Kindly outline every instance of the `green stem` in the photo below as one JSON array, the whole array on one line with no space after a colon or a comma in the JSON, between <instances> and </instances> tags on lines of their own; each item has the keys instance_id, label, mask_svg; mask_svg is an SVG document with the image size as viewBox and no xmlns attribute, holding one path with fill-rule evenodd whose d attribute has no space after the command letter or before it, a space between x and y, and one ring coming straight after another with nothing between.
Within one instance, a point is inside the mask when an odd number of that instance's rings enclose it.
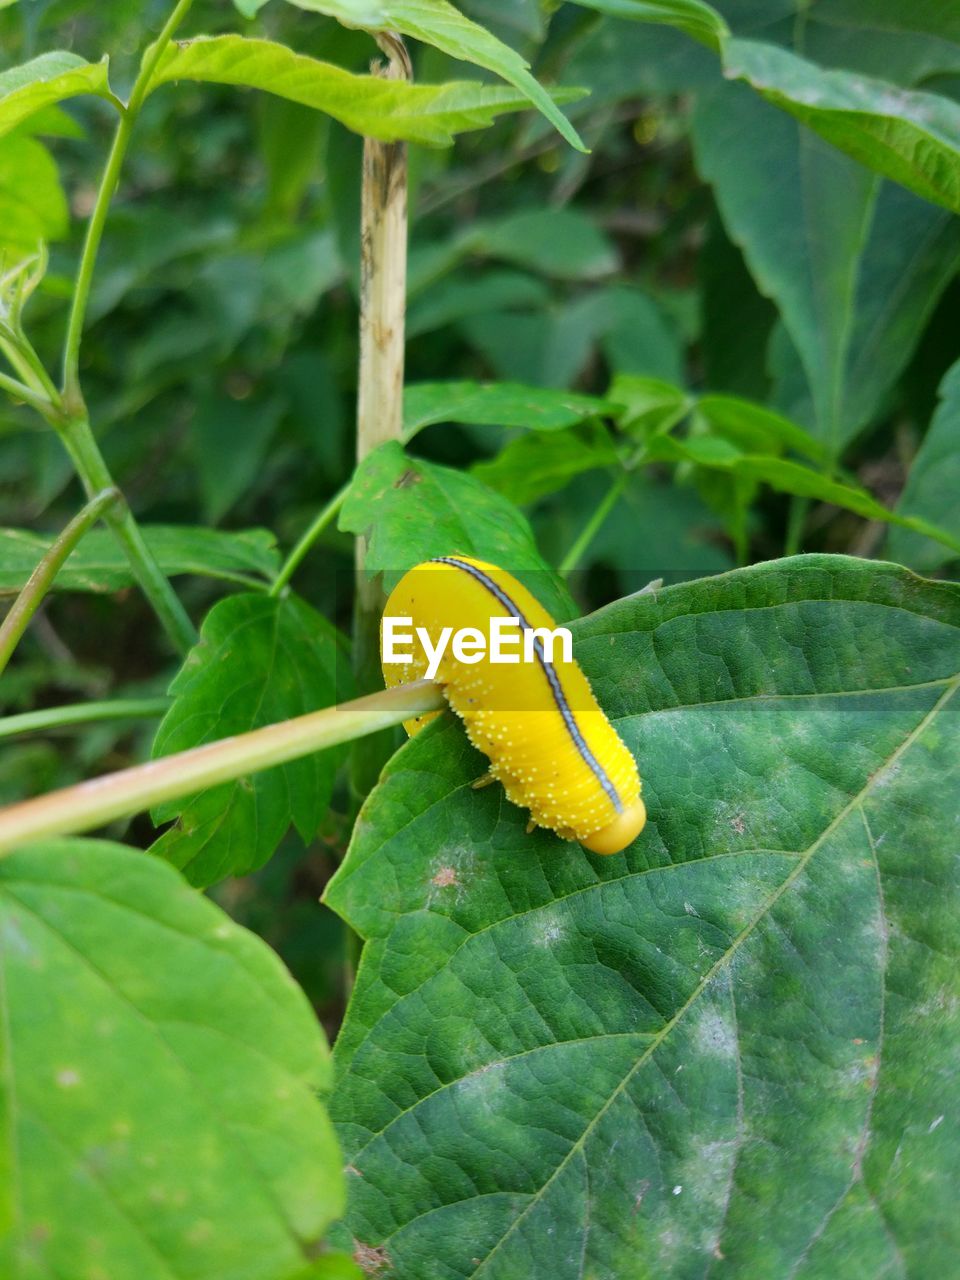
<instances>
[{"instance_id":1,"label":"green stem","mask_svg":"<svg viewBox=\"0 0 960 1280\"><path fill-rule=\"evenodd\" d=\"M0 372L0 387L8 393L13 399L28 404L44 416L48 416L54 408L47 397L33 390L15 378Z\"/></svg>"},{"instance_id":2,"label":"green stem","mask_svg":"<svg viewBox=\"0 0 960 1280\"><path fill-rule=\"evenodd\" d=\"M98 829L111 821L202 790L387 728L445 706L441 690L430 682L420 681L212 743L76 785L0 810L0 854L7 853L31 840Z\"/></svg>"},{"instance_id":3,"label":"green stem","mask_svg":"<svg viewBox=\"0 0 960 1280\"><path fill-rule=\"evenodd\" d=\"M783 553L787 556L798 554L801 549L803 537L810 505L809 498L794 496L791 500L789 508L787 528Z\"/></svg>"},{"instance_id":4,"label":"green stem","mask_svg":"<svg viewBox=\"0 0 960 1280\"><path fill-rule=\"evenodd\" d=\"M564 557L559 567L559 573L566 578L576 569L585 553L605 522L619 498L626 488L629 478L629 472L623 472L614 482Z\"/></svg>"},{"instance_id":5,"label":"green stem","mask_svg":"<svg viewBox=\"0 0 960 1280\"><path fill-rule=\"evenodd\" d=\"M50 708L0 718L0 740L24 734L44 732L74 726L113 720L136 719L157 719L164 715L171 705L171 698L123 699L86 703Z\"/></svg>"},{"instance_id":6,"label":"green stem","mask_svg":"<svg viewBox=\"0 0 960 1280\"><path fill-rule=\"evenodd\" d=\"M63 393L65 402L72 413L80 412L83 403L79 379L79 355L84 323L97 256L112 198L118 184L120 173L135 123L155 69L170 40L191 7L192 0L178 0L157 40L144 56L127 105L119 121L87 228L72 299L64 346L63 373Z\"/></svg>"},{"instance_id":7,"label":"green stem","mask_svg":"<svg viewBox=\"0 0 960 1280\"><path fill-rule=\"evenodd\" d=\"M109 508L121 498L116 488L107 488L94 496L61 532L41 559L8 612L0 628L0 675L5 668L28 624L50 589L57 574L68 557L86 533Z\"/></svg>"},{"instance_id":8,"label":"green stem","mask_svg":"<svg viewBox=\"0 0 960 1280\"><path fill-rule=\"evenodd\" d=\"M196 641L196 632L184 608L145 542L143 536L122 495L120 501L105 512L104 519L125 552L138 583L150 602L176 650L183 655ZM69 422L61 432L61 437L90 499L102 489L116 488L86 418L79 418Z\"/></svg>"},{"instance_id":9,"label":"green stem","mask_svg":"<svg viewBox=\"0 0 960 1280\"><path fill-rule=\"evenodd\" d=\"M336 516L343 505L349 489L349 483L341 488L319 513L292 550L272 583L269 594L275 597L286 586L301 563L321 534Z\"/></svg>"},{"instance_id":10,"label":"green stem","mask_svg":"<svg viewBox=\"0 0 960 1280\"><path fill-rule=\"evenodd\" d=\"M50 416L51 407L59 412L61 406L60 395L39 357L31 345L22 334L15 334L8 330L0 340L0 348L25 385L46 402L43 407L37 406L44 416Z\"/></svg>"}]
</instances>

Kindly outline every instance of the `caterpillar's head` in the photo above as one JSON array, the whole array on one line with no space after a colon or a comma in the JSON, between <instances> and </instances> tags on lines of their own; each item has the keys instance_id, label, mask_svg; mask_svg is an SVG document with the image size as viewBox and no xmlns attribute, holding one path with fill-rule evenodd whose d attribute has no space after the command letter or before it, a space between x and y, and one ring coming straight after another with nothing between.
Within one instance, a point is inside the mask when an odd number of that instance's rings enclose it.
<instances>
[{"instance_id":1,"label":"caterpillar's head","mask_svg":"<svg viewBox=\"0 0 960 1280\"><path fill-rule=\"evenodd\" d=\"M639 797L611 822L579 842L585 847L596 854L607 855L616 854L625 848L639 835L646 823L646 811L643 799Z\"/></svg>"}]
</instances>

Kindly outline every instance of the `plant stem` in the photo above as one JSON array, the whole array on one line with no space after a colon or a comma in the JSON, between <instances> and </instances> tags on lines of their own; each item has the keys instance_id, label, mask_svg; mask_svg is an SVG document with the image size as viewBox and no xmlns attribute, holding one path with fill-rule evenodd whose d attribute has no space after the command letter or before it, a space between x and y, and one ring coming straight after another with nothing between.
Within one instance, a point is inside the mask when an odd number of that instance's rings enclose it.
<instances>
[{"instance_id":1,"label":"plant stem","mask_svg":"<svg viewBox=\"0 0 960 1280\"><path fill-rule=\"evenodd\" d=\"M364 141L362 185L360 358L357 416L357 457L360 462L379 444L402 437L402 424L407 256L407 155L404 143L385 143L366 137ZM373 73L387 80L410 80L413 74L403 40L389 32L376 37L390 60Z\"/></svg>"},{"instance_id":2,"label":"plant stem","mask_svg":"<svg viewBox=\"0 0 960 1280\"><path fill-rule=\"evenodd\" d=\"M576 569L585 553L605 522L619 498L626 488L629 478L629 473L625 471L616 478L588 521L562 560L559 571L562 576L567 577Z\"/></svg>"},{"instance_id":3,"label":"plant stem","mask_svg":"<svg viewBox=\"0 0 960 1280\"><path fill-rule=\"evenodd\" d=\"M114 488L107 488L94 496L61 532L41 559L9 610L0 628L0 675L6 667L30 620L45 597L62 565L86 533L109 508L120 499L119 491Z\"/></svg>"},{"instance_id":4,"label":"plant stem","mask_svg":"<svg viewBox=\"0 0 960 1280\"><path fill-rule=\"evenodd\" d=\"M133 719L155 719L163 716L173 702L165 697L154 698L100 701L50 708L18 714L0 719L0 739L31 733L45 732L73 726L112 720Z\"/></svg>"},{"instance_id":5,"label":"plant stem","mask_svg":"<svg viewBox=\"0 0 960 1280\"><path fill-rule=\"evenodd\" d=\"M0 810L0 856L31 840L97 829L119 817L131 815L168 800L190 795L199 791L395 725L407 719L442 708L445 699L437 686L424 680L239 735L76 785Z\"/></svg>"},{"instance_id":6,"label":"plant stem","mask_svg":"<svg viewBox=\"0 0 960 1280\"><path fill-rule=\"evenodd\" d=\"M59 393L40 359L28 341L20 334L16 335L8 331L0 339L0 349L28 388L43 400L43 406L35 405L44 416L51 417L59 413L61 405Z\"/></svg>"},{"instance_id":7,"label":"plant stem","mask_svg":"<svg viewBox=\"0 0 960 1280\"><path fill-rule=\"evenodd\" d=\"M157 64L173 35L191 7L192 0L178 0L156 42L145 53L127 105L118 124L87 229L71 303L64 346L63 373L63 398L70 413L80 413L83 403L79 379L79 355L84 323L97 256L111 200L118 184L120 172L135 123Z\"/></svg>"},{"instance_id":8,"label":"plant stem","mask_svg":"<svg viewBox=\"0 0 960 1280\"><path fill-rule=\"evenodd\" d=\"M190 619L167 579L159 567L125 501L121 494L119 500L103 514L105 521L125 551L136 579L150 602L176 650L183 655L196 642L196 632ZM90 499L102 489L116 488L86 418L77 418L67 424L59 433Z\"/></svg>"},{"instance_id":9,"label":"plant stem","mask_svg":"<svg viewBox=\"0 0 960 1280\"><path fill-rule=\"evenodd\" d=\"M357 413L357 460L359 464L382 443L402 439L407 253L407 149L404 143L385 143L366 137L364 141L361 204L361 271L360 348ZM354 554L357 573L353 628L353 663L356 686L361 692L380 686L379 623L384 601L380 580L370 580L365 571L366 539L358 535ZM393 744L381 739L352 750L350 770L352 789L357 797L369 793ZM412 80L412 68L403 40L393 32L376 33L375 38L388 57L387 64L372 67L373 74L389 80Z\"/></svg>"},{"instance_id":10,"label":"plant stem","mask_svg":"<svg viewBox=\"0 0 960 1280\"><path fill-rule=\"evenodd\" d=\"M269 595L276 596L287 584L320 535L336 516L343 504L349 489L349 483L342 487L321 510L290 553L270 587Z\"/></svg>"},{"instance_id":11,"label":"plant stem","mask_svg":"<svg viewBox=\"0 0 960 1280\"><path fill-rule=\"evenodd\" d=\"M35 391L16 379L0 371L0 387L7 392L10 397L29 405L45 416L51 413L53 407L45 396Z\"/></svg>"}]
</instances>

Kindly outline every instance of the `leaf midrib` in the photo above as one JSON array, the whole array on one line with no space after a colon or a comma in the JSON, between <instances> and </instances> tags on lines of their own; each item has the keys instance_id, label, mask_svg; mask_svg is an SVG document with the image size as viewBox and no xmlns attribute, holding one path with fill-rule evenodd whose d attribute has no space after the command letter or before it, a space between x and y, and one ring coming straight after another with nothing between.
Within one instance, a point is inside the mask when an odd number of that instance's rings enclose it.
<instances>
[{"instance_id":1,"label":"leaf midrib","mask_svg":"<svg viewBox=\"0 0 960 1280\"><path fill-rule=\"evenodd\" d=\"M638 1071L646 1064L675 1027L695 1004L712 981L751 936L758 925L803 873L817 851L870 793L881 775L907 751L934 720L960 687L959 674L930 710L866 782L864 786L838 813L808 850L801 855L796 865L775 892L770 895L729 947L700 980L689 997L661 1031L656 1033L650 1045L632 1066L601 1108L587 1124L579 1137L538 1192L534 1193L526 1206L470 1275L471 1279L479 1275L533 1207L539 1204L546 1191L575 1155L582 1151L589 1136Z\"/></svg>"}]
</instances>

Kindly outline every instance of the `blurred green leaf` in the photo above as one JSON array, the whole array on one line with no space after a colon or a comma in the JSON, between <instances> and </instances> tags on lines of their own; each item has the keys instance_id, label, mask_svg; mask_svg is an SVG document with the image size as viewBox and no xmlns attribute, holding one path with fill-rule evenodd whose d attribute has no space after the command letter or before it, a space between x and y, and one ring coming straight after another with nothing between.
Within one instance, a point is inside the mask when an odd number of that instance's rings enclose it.
<instances>
[{"instance_id":1,"label":"blurred green leaf","mask_svg":"<svg viewBox=\"0 0 960 1280\"><path fill-rule=\"evenodd\" d=\"M846 354L842 376L842 401L838 416L844 443L849 442L881 413L896 381L907 366L940 297L960 267L960 219L924 201L898 185L883 182L879 186L866 241L857 270L855 298L849 322ZM818 420L809 379L789 334L781 323L774 329L768 355L778 405L793 419L815 426Z\"/></svg>"},{"instance_id":2,"label":"blurred green leaf","mask_svg":"<svg viewBox=\"0 0 960 1280\"><path fill-rule=\"evenodd\" d=\"M714 213L709 219L705 241L698 257L698 281L702 313L701 347L703 356L705 385L714 391L725 392L760 401L768 399L771 380L767 359L767 351L777 312L772 302L760 292L747 267L742 253L729 237L718 214Z\"/></svg>"},{"instance_id":3,"label":"blurred green leaf","mask_svg":"<svg viewBox=\"0 0 960 1280\"><path fill-rule=\"evenodd\" d=\"M683 439L661 434L648 441L645 455L652 460L687 461L709 468L732 472L739 478L763 483L777 491L799 497L811 498L851 511L865 519L901 526L935 539L960 555L960 537L918 516L902 515L886 507L863 489L830 478L821 472L781 457L745 453L727 439L712 435L693 435Z\"/></svg>"},{"instance_id":4,"label":"blurred green leaf","mask_svg":"<svg viewBox=\"0 0 960 1280\"><path fill-rule=\"evenodd\" d=\"M609 275L617 269L618 257L614 246L586 213L572 209L532 209L509 215L492 223L473 225L462 234L462 245L475 253L515 263L525 269L567 280L592 280Z\"/></svg>"},{"instance_id":5,"label":"blurred green leaf","mask_svg":"<svg viewBox=\"0 0 960 1280\"><path fill-rule=\"evenodd\" d=\"M397 1276L441 1275L563 1277L701 1276L715 1268L743 1277L840 1277L851 1280L951 1269L960 1244L953 1192L959 1149L944 1092L960 1047L960 978L955 956L960 892L952 840L960 781L960 587L921 581L897 567L842 557L796 557L619 601L574 625L575 651L600 701L640 764L650 821L636 843L616 858L598 858L545 832L525 834L526 815L492 789L470 789L485 764L455 721L440 722L408 743L388 765L325 898L367 940L348 1016L337 1042L333 1110L350 1163L348 1225L363 1243L382 1246Z\"/></svg>"},{"instance_id":6,"label":"blurred green leaf","mask_svg":"<svg viewBox=\"0 0 960 1280\"><path fill-rule=\"evenodd\" d=\"M136 850L93 840L59 840L37 844L0 861L0 929L3 935L4 1034L0 1043L0 1105L5 1121L0 1157L0 1273L12 1280L40 1275L109 1276L111 1280L274 1280L303 1266L344 1203L341 1160L326 1112L316 1093L330 1089L329 1058L324 1036L305 998L267 946L186 885L172 869Z\"/></svg>"},{"instance_id":7,"label":"blurred green leaf","mask_svg":"<svg viewBox=\"0 0 960 1280\"><path fill-rule=\"evenodd\" d=\"M828 459L823 444L796 424L782 415L755 403L738 397L721 395L706 395L697 400L697 410L716 433L729 439L745 450L775 453L784 448L789 449L812 461L823 464Z\"/></svg>"},{"instance_id":8,"label":"blurred green leaf","mask_svg":"<svg viewBox=\"0 0 960 1280\"><path fill-rule=\"evenodd\" d=\"M153 754L157 758L333 705L350 665L328 620L297 598L239 594L218 602L205 617L199 640L169 688L176 700L158 729ZM306 843L313 839L328 806L340 753L328 750L234 782L210 788L191 798L171 801L157 807L152 814L155 824L178 820L154 844L151 851L176 865L192 884L205 887L230 875L242 875L266 863L292 823Z\"/></svg>"},{"instance_id":9,"label":"blurred green leaf","mask_svg":"<svg viewBox=\"0 0 960 1280\"><path fill-rule=\"evenodd\" d=\"M275 535L264 529L225 532L185 525L142 525L140 531L166 577L188 574L228 581L249 582L251 576L271 580L279 566ZM53 590L105 593L118 591L136 583L125 554L110 531L94 528L73 551L55 580ZM18 592L53 541L53 537L19 529L4 529L0 531L0 595Z\"/></svg>"},{"instance_id":10,"label":"blurred green leaf","mask_svg":"<svg viewBox=\"0 0 960 1280\"><path fill-rule=\"evenodd\" d=\"M923 518L952 533L960 542L960 361L949 370L940 389L940 404L910 468L905 488L897 504L898 514ZM899 528L890 530L888 545L892 557L921 571L932 571L957 558L958 553L916 533Z\"/></svg>"},{"instance_id":11,"label":"blurred green leaf","mask_svg":"<svg viewBox=\"0 0 960 1280\"><path fill-rule=\"evenodd\" d=\"M454 322L471 316L501 309L535 309L545 305L549 297L548 287L537 277L516 272L490 270L478 277L475 267L470 267L468 276L456 275L439 281L412 301L407 317L407 337L411 338L440 329Z\"/></svg>"},{"instance_id":12,"label":"blurred green leaf","mask_svg":"<svg viewBox=\"0 0 960 1280\"><path fill-rule=\"evenodd\" d=\"M433 46L453 58L480 66L502 77L521 91L543 114L570 144L582 152L585 148L575 129L555 105L550 96L529 72L529 64L513 49L499 40L483 27L468 19L446 0L291 0L297 7L329 15L349 27L356 27L371 31L394 31Z\"/></svg>"},{"instance_id":13,"label":"blurred green leaf","mask_svg":"<svg viewBox=\"0 0 960 1280\"><path fill-rule=\"evenodd\" d=\"M597 289L538 311L510 313L494 312L470 316L462 324L463 331L487 358L498 375L506 379L533 382L544 386L567 387L576 384L600 353L611 370L656 377L676 384L683 379L683 351L678 334L655 300L643 292L627 286L615 285Z\"/></svg>"},{"instance_id":14,"label":"blurred green leaf","mask_svg":"<svg viewBox=\"0 0 960 1280\"><path fill-rule=\"evenodd\" d=\"M65 99L83 94L91 94L113 100L108 81L108 59L105 55L98 63L89 63L75 54L60 51L43 54L22 65L0 72L0 137L41 110Z\"/></svg>"},{"instance_id":15,"label":"blurred green leaf","mask_svg":"<svg viewBox=\"0 0 960 1280\"><path fill-rule=\"evenodd\" d=\"M69 211L55 162L47 149L32 137L12 135L0 139L0 254L5 255L7 264L35 253L42 243L63 238L68 231Z\"/></svg>"},{"instance_id":16,"label":"blurred green leaf","mask_svg":"<svg viewBox=\"0 0 960 1280\"><path fill-rule=\"evenodd\" d=\"M614 378L608 394L610 398L624 406L618 423L624 430L644 434L670 430L687 416L696 402L694 397L681 388L664 380L620 373Z\"/></svg>"},{"instance_id":17,"label":"blurred green leaf","mask_svg":"<svg viewBox=\"0 0 960 1280\"><path fill-rule=\"evenodd\" d=\"M259 143L267 174L266 214L281 225L295 220L307 190L321 172L321 150L329 126L324 114L302 104L272 94L261 98L257 115Z\"/></svg>"},{"instance_id":18,"label":"blurred green leaf","mask_svg":"<svg viewBox=\"0 0 960 1280\"><path fill-rule=\"evenodd\" d=\"M727 230L742 249L759 288L775 300L803 367L800 385L809 384L810 427L834 457L874 415L883 396L908 359L923 323L960 260L960 223L907 192L885 184L743 86L728 84L702 97L696 109L694 135L699 166L714 187ZM791 417L803 408L790 404Z\"/></svg>"},{"instance_id":19,"label":"blurred green leaf","mask_svg":"<svg viewBox=\"0 0 960 1280\"><path fill-rule=\"evenodd\" d=\"M236 224L217 209L190 208L186 218L183 211L139 204L133 208L119 208L111 213L110 232L98 257L98 267L91 293L89 312L91 320L101 319L112 311L135 289L151 286L155 288L169 282L171 272L162 270L205 255L214 262L231 242L237 231Z\"/></svg>"},{"instance_id":20,"label":"blurred green leaf","mask_svg":"<svg viewBox=\"0 0 960 1280\"><path fill-rule=\"evenodd\" d=\"M354 74L334 65L295 52L279 43L235 35L199 37L171 45L159 61L151 86L186 79L254 87L329 114L355 132L389 141L404 140L442 146L451 144L455 133L488 126L499 113L528 108L529 95L475 82L452 82L442 85L421 85Z\"/></svg>"},{"instance_id":21,"label":"blurred green leaf","mask_svg":"<svg viewBox=\"0 0 960 1280\"><path fill-rule=\"evenodd\" d=\"M236 400L214 393L201 400L191 424L198 470L206 517L212 523L217 523L236 501L245 494L262 469L269 445L285 408L284 400L277 395L267 400L254 399Z\"/></svg>"},{"instance_id":22,"label":"blurred green leaf","mask_svg":"<svg viewBox=\"0 0 960 1280\"><path fill-rule=\"evenodd\" d=\"M669 25L674 27L718 52L729 32L725 22L716 10L701 0L575 0L576 4L593 9L610 16L635 20L640 22Z\"/></svg>"},{"instance_id":23,"label":"blurred green leaf","mask_svg":"<svg viewBox=\"0 0 960 1280\"><path fill-rule=\"evenodd\" d=\"M603 426L587 424L579 427L545 433L526 434L509 442L494 459L473 465L471 474L497 492L518 505L527 505L548 494L562 491L573 478L585 472L620 465L620 458L611 438Z\"/></svg>"},{"instance_id":24,"label":"blurred green leaf","mask_svg":"<svg viewBox=\"0 0 960 1280\"><path fill-rule=\"evenodd\" d=\"M358 467L340 514L339 528L366 538L365 568L369 574L383 574L385 589L389 591L408 569L433 557L457 553L475 555L521 575L554 618L570 617L573 605L559 577L545 563L537 551L527 519L512 505L470 475L409 456L399 444L390 442L373 451Z\"/></svg>"},{"instance_id":25,"label":"blurred green leaf","mask_svg":"<svg viewBox=\"0 0 960 1280\"><path fill-rule=\"evenodd\" d=\"M559 431L593 417L616 416L620 407L608 400L576 393L510 383L483 383L462 381L415 384L407 385L404 390L404 430L407 440L426 426L443 422L525 428L541 432Z\"/></svg>"},{"instance_id":26,"label":"blurred green leaf","mask_svg":"<svg viewBox=\"0 0 960 1280\"><path fill-rule=\"evenodd\" d=\"M955 213L960 212L960 105L938 95L904 90L885 82L841 71L826 71L787 50L755 41L731 40L725 49L724 64L727 77L746 81L767 100L779 106L858 161Z\"/></svg>"},{"instance_id":27,"label":"blurred green leaf","mask_svg":"<svg viewBox=\"0 0 960 1280\"><path fill-rule=\"evenodd\" d=\"M676 326L665 313L664 308L651 292L618 283L594 294L589 300L584 299L580 315L585 323L595 331L611 372L660 378L678 383L684 378L684 353Z\"/></svg>"}]
</instances>

